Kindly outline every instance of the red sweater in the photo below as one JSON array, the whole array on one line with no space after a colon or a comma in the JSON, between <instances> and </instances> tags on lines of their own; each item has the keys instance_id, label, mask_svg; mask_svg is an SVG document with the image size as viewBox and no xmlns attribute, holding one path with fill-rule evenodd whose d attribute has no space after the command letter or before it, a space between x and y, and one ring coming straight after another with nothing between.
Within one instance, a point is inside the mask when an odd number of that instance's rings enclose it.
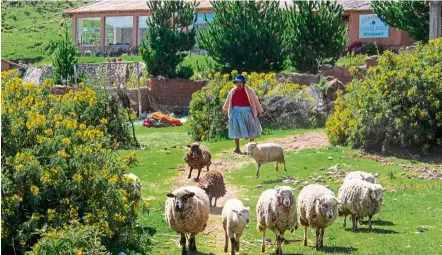
<instances>
[{"instance_id":1,"label":"red sweater","mask_svg":"<svg viewBox=\"0 0 442 255\"><path fill-rule=\"evenodd\" d=\"M247 106L251 106L245 90L245 88L236 88L233 95L232 100L232 106L238 106L242 107Z\"/></svg>"}]
</instances>

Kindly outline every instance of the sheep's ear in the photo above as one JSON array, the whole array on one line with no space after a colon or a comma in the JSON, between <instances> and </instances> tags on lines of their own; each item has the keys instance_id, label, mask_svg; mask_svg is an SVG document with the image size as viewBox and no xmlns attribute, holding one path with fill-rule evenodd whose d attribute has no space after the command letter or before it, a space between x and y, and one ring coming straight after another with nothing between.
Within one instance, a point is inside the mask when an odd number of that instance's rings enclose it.
<instances>
[{"instance_id":1,"label":"sheep's ear","mask_svg":"<svg viewBox=\"0 0 442 255\"><path fill-rule=\"evenodd\" d=\"M369 194L371 198L371 199L376 200L377 196L376 197L376 192L374 192L374 190L370 188L369 190Z\"/></svg>"},{"instance_id":2,"label":"sheep's ear","mask_svg":"<svg viewBox=\"0 0 442 255\"><path fill-rule=\"evenodd\" d=\"M187 144L186 146L189 148L191 148L191 145Z\"/></svg>"},{"instance_id":3,"label":"sheep's ear","mask_svg":"<svg viewBox=\"0 0 442 255\"><path fill-rule=\"evenodd\" d=\"M174 194L170 193L169 192L166 196L170 198L174 198L176 196Z\"/></svg>"},{"instance_id":4,"label":"sheep's ear","mask_svg":"<svg viewBox=\"0 0 442 255\"><path fill-rule=\"evenodd\" d=\"M233 209L232 208L232 212L236 213L237 215L238 213L238 211Z\"/></svg>"},{"instance_id":5,"label":"sheep's ear","mask_svg":"<svg viewBox=\"0 0 442 255\"><path fill-rule=\"evenodd\" d=\"M194 192L190 192L188 195L189 198L193 197L194 195L195 197L195 193Z\"/></svg>"}]
</instances>

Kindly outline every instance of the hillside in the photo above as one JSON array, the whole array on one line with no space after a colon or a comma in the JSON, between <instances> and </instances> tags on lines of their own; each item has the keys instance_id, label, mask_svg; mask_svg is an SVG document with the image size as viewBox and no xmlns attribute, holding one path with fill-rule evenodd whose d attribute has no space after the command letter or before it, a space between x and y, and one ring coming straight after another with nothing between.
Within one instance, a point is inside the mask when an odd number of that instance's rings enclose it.
<instances>
[{"instance_id":1,"label":"hillside","mask_svg":"<svg viewBox=\"0 0 442 255\"><path fill-rule=\"evenodd\" d=\"M55 39L60 29L60 26L64 21L70 29L71 25L71 20L63 17L63 12L68 9L74 7L84 4L83 1L20 1L14 1L8 2L2 1L2 11L1 42L1 57L11 60L23 59L34 62L46 57L45 49L50 45L51 40Z\"/></svg>"}]
</instances>

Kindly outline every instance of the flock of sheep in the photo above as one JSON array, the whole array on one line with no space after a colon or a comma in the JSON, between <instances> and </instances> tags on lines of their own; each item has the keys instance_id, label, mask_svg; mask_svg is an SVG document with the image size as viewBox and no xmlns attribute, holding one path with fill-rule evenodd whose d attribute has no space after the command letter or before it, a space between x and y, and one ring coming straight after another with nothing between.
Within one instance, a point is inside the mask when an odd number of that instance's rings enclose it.
<instances>
[{"instance_id":1,"label":"flock of sheep","mask_svg":"<svg viewBox=\"0 0 442 255\"><path fill-rule=\"evenodd\" d=\"M383 190L370 173L358 171L347 174L343 184L339 189L337 198L330 189L318 184L304 186L298 196L294 194L294 189L288 186L280 186L264 191L259 198L256 207L257 230L262 233L262 252L265 252L265 236L267 229L275 233L277 245L276 254L282 254L282 244L285 239L285 231L295 231L300 223L303 227L304 233L304 245L307 246L307 231L309 227L316 230L316 250L322 249L325 229L333 223L338 216L344 216L344 228L346 224L346 217L350 215L353 225L353 231L357 231L357 225L364 217L368 217L369 229L373 228L371 221L373 215L377 214L380 210L383 198ZM189 146L190 150L183 160L190 166L189 179L194 168L198 170L197 181L202 169L206 167L208 172L201 180L198 186L187 186L176 189L167 195L167 199L165 207L165 215L168 225L181 236L180 242L183 254L186 254L186 235L188 235L188 250L197 251L195 235L203 231L208 220L213 197L215 201L226 194L226 190L222 174L217 171L208 171L211 164L211 155L208 149L202 145L196 143ZM222 223L225 234L224 252L228 252L228 243L231 242L231 255L239 250L241 236L250 219L250 207L245 207L239 199L229 199L225 204L222 211ZM248 143L248 153L257 162L257 169L256 176L259 177L259 169L262 164L268 162L275 162L284 164L284 170L286 171L283 149L280 145L272 143L262 144Z\"/></svg>"}]
</instances>

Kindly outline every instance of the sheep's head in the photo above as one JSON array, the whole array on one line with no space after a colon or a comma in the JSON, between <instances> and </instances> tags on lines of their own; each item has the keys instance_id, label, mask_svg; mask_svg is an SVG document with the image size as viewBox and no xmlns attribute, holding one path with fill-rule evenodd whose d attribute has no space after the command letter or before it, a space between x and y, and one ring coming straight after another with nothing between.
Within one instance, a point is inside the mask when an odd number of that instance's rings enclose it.
<instances>
[{"instance_id":1,"label":"sheep's head","mask_svg":"<svg viewBox=\"0 0 442 255\"><path fill-rule=\"evenodd\" d=\"M338 215L338 208L339 202L337 198L331 195L326 195L316 200L316 209L317 213L324 216L326 221L333 221Z\"/></svg>"},{"instance_id":2,"label":"sheep's head","mask_svg":"<svg viewBox=\"0 0 442 255\"><path fill-rule=\"evenodd\" d=\"M257 143L255 142L251 142L247 144L246 143L247 153L249 155L251 155L252 154L255 149L256 151L257 145Z\"/></svg>"},{"instance_id":3,"label":"sheep's head","mask_svg":"<svg viewBox=\"0 0 442 255\"><path fill-rule=\"evenodd\" d=\"M206 184L202 185L202 187L199 187L204 190L208 196L210 196L211 190L211 188L209 184Z\"/></svg>"},{"instance_id":4,"label":"sheep's head","mask_svg":"<svg viewBox=\"0 0 442 255\"><path fill-rule=\"evenodd\" d=\"M187 202L195 196L195 193L193 192L180 192L180 194L176 194L170 193L167 194L167 197L175 199L174 200L174 205L175 211L182 211L190 204Z\"/></svg>"},{"instance_id":5,"label":"sheep's head","mask_svg":"<svg viewBox=\"0 0 442 255\"><path fill-rule=\"evenodd\" d=\"M200 156L202 155L202 151L200 147L200 144L198 143L193 143L192 145L188 145L186 146L190 148L190 152L193 157Z\"/></svg>"},{"instance_id":6,"label":"sheep's head","mask_svg":"<svg viewBox=\"0 0 442 255\"><path fill-rule=\"evenodd\" d=\"M280 204L286 208L293 206L291 205L295 203L295 198L293 194L293 189L287 186L277 186L275 189L277 194L277 198Z\"/></svg>"},{"instance_id":7,"label":"sheep's head","mask_svg":"<svg viewBox=\"0 0 442 255\"><path fill-rule=\"evenodd\" d=\"M380 184L375 184L373 188L370 188L370 198L374 201L375 201L380 205L382 205L383 199L383 190Z\"/></svg>"},{"instance_id":8,"label":"sheep's head","mask_svg":"<svg viewBox=\"0 0 442 255\"><path fill-rule=\"evenodd\" d=\"M233 212L237 214L238 220L239 221L245 223L249 223L250 215L250 208L248 207L242 207L241 209L237 210L232 210Z\"/></svg>"}]
</instances>

